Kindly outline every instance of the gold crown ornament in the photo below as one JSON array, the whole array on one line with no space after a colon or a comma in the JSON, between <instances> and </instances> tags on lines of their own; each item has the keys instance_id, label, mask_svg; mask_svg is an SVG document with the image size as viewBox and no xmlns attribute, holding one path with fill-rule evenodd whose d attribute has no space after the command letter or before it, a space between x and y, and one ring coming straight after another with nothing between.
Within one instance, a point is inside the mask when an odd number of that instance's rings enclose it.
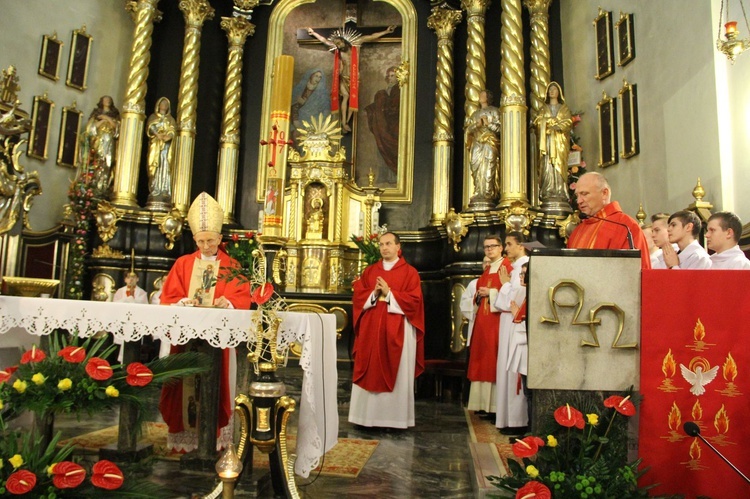
<instances>
[{"instance_id":1,"label":"gold crown ornament","mask_svg":"<svg viewBox=\"0 0 750 499\"><path fill-rule=\"evenodd\" d=\"M208 232L221 233L224 216L222 208L214 198L205 192L202 192L193 202L190 207L187 216L188 223L193 234L201 232Z\"/></svg>"}]
</instances>

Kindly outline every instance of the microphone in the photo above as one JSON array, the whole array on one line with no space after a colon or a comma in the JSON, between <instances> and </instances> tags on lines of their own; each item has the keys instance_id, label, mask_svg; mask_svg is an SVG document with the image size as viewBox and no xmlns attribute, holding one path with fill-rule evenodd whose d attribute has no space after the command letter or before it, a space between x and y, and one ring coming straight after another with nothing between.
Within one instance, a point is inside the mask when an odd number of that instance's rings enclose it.
<instances>
[{"instance_id":1,"label":"microphone","mask_svg":"<svg viewBox=\"0 0 750 499\"><path fill-rule=\"evenodd\" d=\"M748 483L750 483L750 479L746 476L733 464L722 454L708 441L701 435L699 426L694 422L689 421L684 423L683 429L688 436L697 437L710 448L724 461Z\"/></svg>"},{"instance_id":2,"label":"microphone","mask_svg":"<svg viewBox=\"0 0 750 499\"><path fill-rule=\"evenodd\" d=\"M629 226L623 223L614 221L610 219L598 217L593 215L589 215L582 212L580 212L579 217L581 220L590 219L588 218L595 219L611 223L621 226L625 228L627 232L627 240L629 245L629 249L636 249L634 244L631 230Z\"/></svg>"}]
</instances>

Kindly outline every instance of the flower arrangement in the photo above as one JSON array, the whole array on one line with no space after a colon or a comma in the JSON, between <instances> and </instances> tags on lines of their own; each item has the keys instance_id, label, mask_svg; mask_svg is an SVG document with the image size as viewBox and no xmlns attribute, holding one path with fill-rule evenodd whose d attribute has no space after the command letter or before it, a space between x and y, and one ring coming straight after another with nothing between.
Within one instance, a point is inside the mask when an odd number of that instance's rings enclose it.
<instances>
[{"instance_id":1,"label":"flower arrangement","mask_svg":"<svg viewBox=\"0 0 750 499\"><path fill-rule=\"evenodd\" d=\"M511 474L504 477L490 476L489 480L497 487L516 492L516 498L613 498L631 498L648 497L647 488L639 488L636 481L646 470L637 470L641 460L618 466L611 463L625 462L623 449L626 438L626 418L635 414L636 409L629 395L624 397L615 395L603 400L604 408L612 409L601 414L594 412L584 414L569 404L562 405L554 411L553 416L555 424L545 438L530 436L518 439L512 446L512 450L517 459L508 461ZM619 424L614 424L619 414Z\"/></svg>"},{"instance_id":2,"label":"flower arrangement","mask_svg":"<svg viewBox=\"0 0 750 499\"><path fill-rule=\"evenodd\" d=\"M355 244L362 254L362 259L368 266L377 262L381 259L381 256L379 246L379 241L380 233L372 233L369 237L365 238L360 236L351 235L350 240Z\"/></svg>"},{"instance_id":3,"label":"flower arrangement","mask_svg":"<svg viewBox=\"0 0 750 499\"><path fill-rule=\"evenodd\" d=\"M64 297L71 299L81 299L83 295L83 278L85 270L85 257L89 249L88 234L93 213L96 209L96 200L94 196L93 179L93 173L89 172L80 175L72 182L68 193L69 203L66 207L66 214L73 223L74 237L70 245L69 256L68 272L64 290Z\"/></svg>"},{"instance_id":4,"label":"flower arrangement","mask_svg":"<svg viewBox=\"0 0 750 499\"><path fill-rule=\"evenodd\" d=\"M573 165L568 167L568 187L571 204L575 211L577 208L577 201L575 195L575 189L578 180L583 174L587 173L586 168L586 163L582 157L579 165ZM572 113L572 127L570 139L570 150L576 152L582 152L581 139L575 132L575 128L579 125L582 119L581 117L584 113L581 111L576 111Z\"/></svg>"},{"instance_id":5,"label":"flower arrangement","mask_svg":"<svg viewBox=\"0 0 750 499\"><path fill-rule=\"evenodd\" d=\"M244 235L244 237L237 234L232 234L230 238L230 242L225 243L223 248L227 253L231 257L239 263L239 267L234 267L227 269L225 280L229 281L235 279L239 279L241 283L252 282L255 257L253 253L259 250L260 245L257 239L258 234L248 230Z\"/></svg>"}]
</instances>

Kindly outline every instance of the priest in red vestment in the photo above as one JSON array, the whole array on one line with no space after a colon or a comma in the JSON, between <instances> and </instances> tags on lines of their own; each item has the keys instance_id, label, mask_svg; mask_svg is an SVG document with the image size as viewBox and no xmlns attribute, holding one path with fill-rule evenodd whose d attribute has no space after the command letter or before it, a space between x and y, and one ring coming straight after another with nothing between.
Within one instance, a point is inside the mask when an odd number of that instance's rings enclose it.
<instances>
[{"instance_id":1,"label":"priest in red vestment","mask_svg":"<svg viewBox=\"0 0 750 499\"><path fill-rule=\"evenodd\" d=\"M200 306L190 289L194 275L193 268L198 260L218 261L220 269L239 264L220 248L223 212L218 203L207 193L202 192L191 205L187 218L198 250L177 259L164 282L160 299L160 305ZM164 420L168 426L168 448L186 453L197 448L196 405L199 401L199 388L193 377L173 384L165 385L162 391L159 408ZM232 403L236 371L236 362L234 358L234 349L223 349L220 382L218 425L222 432L217 446L221 446L226 437L231 438L231 429L228 425L233 409ZM221 269L213 292L213 306L219 308L250 309L250 293L249 284L236 281L227 282L221 278ZM170 353L184 352L190 345L171 346ZM233 366L235 375L230 375ZM204 272L200 272L201 280Z\"/></svg>"},{"instance_id":2,"label":"priest in red vestment","mask_svg":"<svg viewBox=\"0 0 750 499\"><path fill-rule=\"evenodd\" d=\"M623 212L618 202L611 200L611 189L605 177L597 172L591 172L581 176L578 181L575 190L579 210L590 217L585 219L578 225L569 238L567 247L581 249L630 249L626 226L630 229L635 247L641 251L642 269L651 269L650 255L646 238L637 222L632 218Z\"/></svg>"},{"instance_id":3,"label":"priest in red vestment","mask_svg":"<svg viewBox=\"0 0 750 499\"><path fill-rule=\"evenodd\" d=\"M353 379L349 418L352 423L370 427L406 428L414 425L414 379L424 371L424 309L420 278L415 268L405 262L400 255L400 241L397 235L389 232L382 235L379 241L382 260L366 268L361 278L353 284L353 310L355 338L352 355L354 360Z\"/></svg>"}]
</instances>

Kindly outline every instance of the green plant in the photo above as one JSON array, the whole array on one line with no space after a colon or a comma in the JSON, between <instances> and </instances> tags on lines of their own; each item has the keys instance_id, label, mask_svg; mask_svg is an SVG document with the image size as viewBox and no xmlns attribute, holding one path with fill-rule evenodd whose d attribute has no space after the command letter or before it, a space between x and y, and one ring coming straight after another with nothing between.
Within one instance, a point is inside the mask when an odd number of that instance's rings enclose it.
<instances>
[{"instance_id":1,"label":"green plant","mask_svg":"<svg viewBox=\"0 0 750 499\"><path fill-rule=\"evenodd\" d=\"M378 262L381 258L379 246L379 233L373 233L367 238L360 236L351 235L350 240L355 243L362 255L362 260L368 265Z\"/></svg>"},{"instance_id":2,"label":"green plant","mask_svg":"<svg viewBox=\"0 0 750 499\"><path fill-rule=\"evenodd\" d=\"M260 244L257 238L257 234L253 232L245 232L244 237L234 234L230 237L231 241L225 243L224 248L228 255L238 262L239 266L235 267L231 267L223 271L222 278L227 281L238 279L242 284L247 283L253 283L256 256L254 252L260 251Z\"/></svg>"}]
</instances>

